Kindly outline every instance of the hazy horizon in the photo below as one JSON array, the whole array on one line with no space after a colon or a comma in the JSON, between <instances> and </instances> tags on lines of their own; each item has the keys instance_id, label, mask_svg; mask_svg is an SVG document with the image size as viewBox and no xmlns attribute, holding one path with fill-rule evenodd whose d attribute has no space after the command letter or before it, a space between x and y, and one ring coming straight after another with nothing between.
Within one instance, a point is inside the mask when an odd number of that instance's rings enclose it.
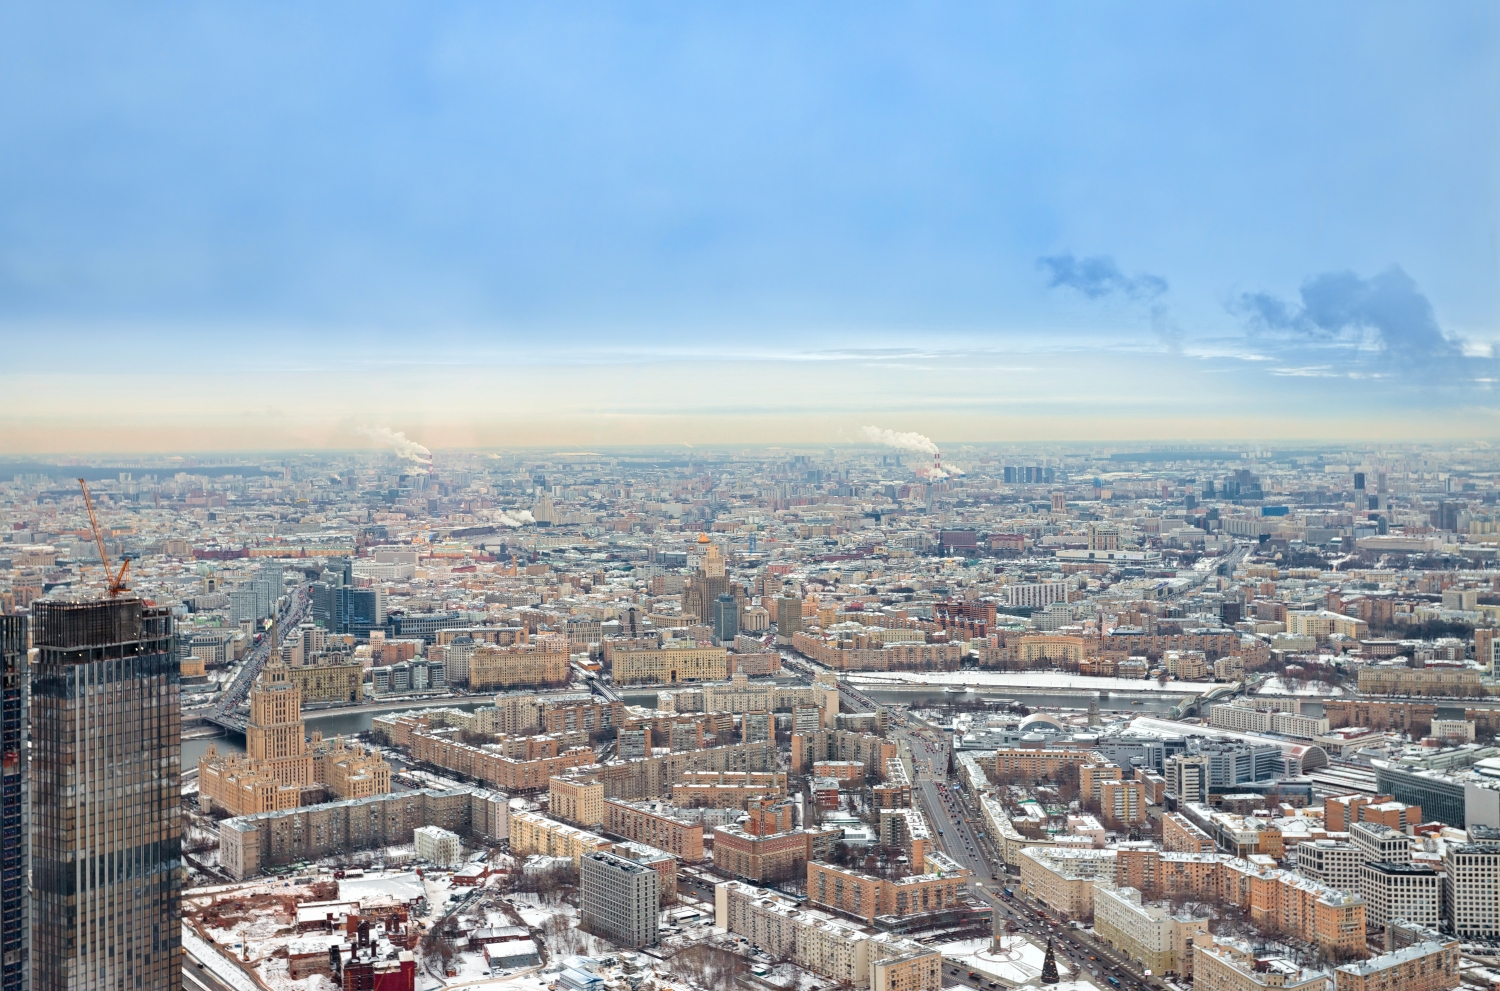
<instances>
[{"instance_id":1,"label":"hazy horizon","mask_svg":"<svg viewBox=\"0 0 1500 991\"><path fill-rule=\"evenodd\" d=\"M354 447L359 429L386 426L435 447L838 441L866 424L977 440L1468 439L1495 436L1500 398L1500 8L1492 4L1281 4L1244 7L921 6L703 8L640 4L573 9L534 5L92 8L85 18L17 6L0 12L0 126L9 137L0 214L0 453Z\"/></svg>"}]
</instances>

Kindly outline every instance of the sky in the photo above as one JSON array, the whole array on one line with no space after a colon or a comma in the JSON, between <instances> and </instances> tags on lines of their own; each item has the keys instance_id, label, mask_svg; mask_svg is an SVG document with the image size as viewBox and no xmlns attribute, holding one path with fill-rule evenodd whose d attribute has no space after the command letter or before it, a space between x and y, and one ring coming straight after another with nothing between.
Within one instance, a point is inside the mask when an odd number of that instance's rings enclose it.
<instances>
[{"instance_id":1,"label":"sky","mask_svg":"<svg viewBox=\"0 0 1500 991\"><path fill-rule=\"evenodd\" d=\"M0 453L356 447L387 426L431 446L856 441L868 424L956 441L1494 437L1500 424L1500 8L1491 2L1411 3L1100 3L633 3L9 4L0 16Z\"/></svg>"}]
</instances>

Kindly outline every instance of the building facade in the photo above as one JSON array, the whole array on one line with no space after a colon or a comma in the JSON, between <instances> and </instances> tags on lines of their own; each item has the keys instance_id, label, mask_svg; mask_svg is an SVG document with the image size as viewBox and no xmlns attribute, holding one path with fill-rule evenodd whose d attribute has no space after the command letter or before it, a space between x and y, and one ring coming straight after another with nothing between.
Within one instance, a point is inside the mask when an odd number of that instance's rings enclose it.
<instances>
[{"instance_id":1,"label":"building facade","mask_svg":"<svg viewBox=\"0 0 1500 991\"><path fill-rule=\"evenodd\" d=\"M1409 863L1376 862L1364 862L1361 868L1360 893L1366 904L1367 924L1384 927L1393 921L1403 921L1429 928L1437 928L1441 919L1442 884L1439 872L1430 867Z\"/></svg>"},{"instance_id":2,"label":"building facade","mask_svg":"<svg viewBox=\"0 0 1500 991\"><path fill-rule=\"evenodd\" d=\"M704 858L703 827L702 821L686 821L667 814L667 808L660 803L646 802L627 802L615 799L607 799L603 801L604 814L603 829L607 832L664 850L689 863L699 862Z\"/></svg>"},{"instance_id":3,"label":"building facade","mask_svg":"<svg viewBox=\"0 0 1500 991\"><path fill-rule=\"evenodd\" d=\"M26 617L0 615L0 883L0 967L0 991L30 991L30 913L28 875L30 868L29 702L30 695L28 625Z\"/></svg>"},{"instance_id":4,"label":"building facade","mask_svg":"<svg viewBox=\"0 0 1500 991\"><path fill-rule=\"evenodd\" d=\"M1485 843L1481 844L1451 844L1445 849L1444 866L1445 903L1450 929L1460 937L1493 938L1500 935L1500 844Z\"/></svg>"},{"instance_id":5,"label":"building facade","mask_svg":"<svg viewBox=\"0 0 1500 991\"><path fill-rule=\"evenodd\" d=\"M31 691L32 801L32 987L37 991L73 991L140 987L176 991L181 988L180 668L175 657L171 611L127 596L92 602L41 601L33 604L36 652Z\"/></svg>"},{"instance_id":6,"label":"building facade","mask_svg":"<svg viewBox=\"0 0 1500 991\"><path fill-rule=\"evenodd\" d=\"M552 777L549 781L549 797L548 810L551 815L564 820L591 828L598 828L604 822L604 789L602 784L593 780Z\"/></svg>"},{"instance_id":7,"label":"building facade","mask_svg":"<svg viewBox=\"0 0 1500 991\"><path fill-rule=\"evenodd\" d=\"M1351 963L1335 968L1334 979L1336 991L1449 991L1460 986L1459 968L1460 949L1457 941L1424 941L1361 961Z\"/></svg>"},{"instance_id":8,"label":"building facade","mask_svg":"<svg viewBox=\"0 0 1500 991\"><path fill-rule=\"evenodd\" d=\"M1094 929L1100 937L1132 960L1157 974L1172 972L1188 975L1192 973L1192 949L1195 940L1208 938L1208 920L1184 914L1174 915L1167 905L1154 905L1144 902L1140 892L1132 888L1100 884L1096 889L1094 899Z\"/></svg>"},{"instance_id":9,"label":"building facade","mask_svg":"<svg viewBox=\"0 0 1500 991\"><path fill-rule=\"evenodd\" d=\"M587 931L607 938L618 945L634 949L655 944L658 940L659 909L661 893L660 876L651 867L606 852L594 852L583 857L579 864L580 906L581 924Z\"/></svg>"}]
</instances>

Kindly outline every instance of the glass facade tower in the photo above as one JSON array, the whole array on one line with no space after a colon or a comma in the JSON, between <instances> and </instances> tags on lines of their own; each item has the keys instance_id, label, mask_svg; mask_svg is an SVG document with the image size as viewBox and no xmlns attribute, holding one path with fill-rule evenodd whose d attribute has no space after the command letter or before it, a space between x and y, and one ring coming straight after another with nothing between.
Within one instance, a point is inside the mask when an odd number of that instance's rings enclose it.
<instances>
[{"instance_id":1,"label":"glass facade tower","mask_svg":"<svg viewBox=\"0 0 1500 991\"><path fill-rule=\"evenodd\" d=\"M173 654L172 620L169 609L148 606L135 596L92 602L41 601L33 605L35 653L31 672L32 814L32 980L35 991L130 990L181 991L180 733L179 668Z\"/></svg>"}]
</instances>

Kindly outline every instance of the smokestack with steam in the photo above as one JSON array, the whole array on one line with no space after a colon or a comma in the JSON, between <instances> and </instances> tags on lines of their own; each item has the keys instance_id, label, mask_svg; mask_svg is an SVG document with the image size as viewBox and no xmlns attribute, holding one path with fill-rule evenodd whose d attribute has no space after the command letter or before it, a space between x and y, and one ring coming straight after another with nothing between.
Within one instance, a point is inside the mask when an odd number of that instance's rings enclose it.
<instances>
[{"instance_id":1,"label":"smokestack with steam","mask_svg":"<svg viewBox=\"0 0 1500 991\"><path fill-rule=\"evenodd\" d=\"M929 438L917 432L899 432L872 426L864 426L862 430L867 439L874 443L915 453L933 455L933 467L926 473L918 469L918 474L927 474L933 480L948 478L948 473L942 468L938 446Z\"/></svg>"},{"instance_id":2,"label":"smokestack with steam","mask_svg":"<svg viewBox=\"0 0 1500 991\"><path fill-rule=\"evenodd\" d=\"M864 426L862 430L867 439L874 443L912 452L937 455L939 451L938 447L930 438L915 432L898 432L873 426Z\"/></svg>"},{"instance_id":3,"label":"smokestack with steam","mask_svg":"<svg viewBox=\"0 0 1500 991\"><path fill-rule=\"evenodd\" d=\"M432 454L426 447L406 437L403 432L394 431L387 427L362 427L358 432L388 446L397 456L417 463L430 470L432 466Z\"/></svg>"}]
</instances>

